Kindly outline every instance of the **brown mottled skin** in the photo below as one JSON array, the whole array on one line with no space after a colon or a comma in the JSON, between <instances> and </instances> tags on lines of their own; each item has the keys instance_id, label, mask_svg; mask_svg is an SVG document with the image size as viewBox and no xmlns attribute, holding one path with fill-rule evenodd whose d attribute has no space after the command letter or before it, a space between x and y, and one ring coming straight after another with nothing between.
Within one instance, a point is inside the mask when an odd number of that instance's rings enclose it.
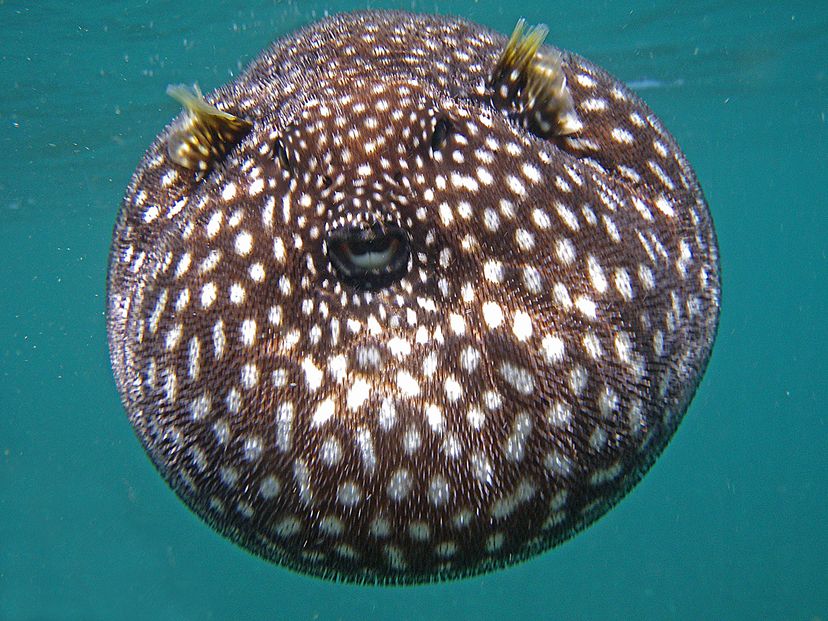
<instances>
[{"instance_id":1,"label":"brown mottled skin","mask_svg":"<svg viewBox=\"0 0 828 621\"><path fill-rule=\"evenodd\" d=\"M162 131L135 171L115 227L108 284L108 330L113 369L127 413L150 458L184 502L218 531L258 555L297 571L340 580L385 583L414 583L462 577L511 564L551 548L606 513L645 473L676 431L700 380L714 341L720 301L718 254L712 222L696 178L676 143L645 104L619 82L579 56L546 46L526 57L549 105L528 121L532 106L519 80L504 87L492 75L509 39L465 20L390 12L364 12L327 19L276 42L235 81L206 96L207 102L243 121L241 130L223 134L199 171L172 148L191 135L186 115ZM552 116L569 105L575 115L563 120Z\"/></svg>"}]
</instances>

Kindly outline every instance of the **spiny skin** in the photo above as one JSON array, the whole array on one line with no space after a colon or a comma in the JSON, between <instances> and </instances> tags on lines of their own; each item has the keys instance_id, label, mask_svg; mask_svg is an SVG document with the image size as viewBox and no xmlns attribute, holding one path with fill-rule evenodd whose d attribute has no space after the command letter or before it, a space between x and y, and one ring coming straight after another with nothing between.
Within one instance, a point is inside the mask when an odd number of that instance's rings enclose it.
<instances>
[{"instance_id":1,"label":"spiny skin","mask_svg":"<svg viewBox=\"0 0 828 621\"><path fill-rule=\"evenodd\" d=\"M218 531L258 555L301 572L345 581L413 583L461 577L517 562L560 543L604 514L640 479L673 435L701 378L715 337L720 297L717 246L710 216L693 172L675 142L644 103L608 74L576 55L562 51L561 63L581 126L575 134L541 139L493 103L486 82L508 38L463 20L389 12L367 12L331 18L275 43L237 80L206 97L220 109L252 122L252 130L210 171L198 174L171 161L167 151L168 127L148 150L129 186L115 230L108 283L108 331L116 380L133 427L155 465L184 501ZM373 219L398 224L410 238L410 259L402 278L370 290L344 282L328 257L324 235L339 222Z\"/></svg>"}]
</instances>

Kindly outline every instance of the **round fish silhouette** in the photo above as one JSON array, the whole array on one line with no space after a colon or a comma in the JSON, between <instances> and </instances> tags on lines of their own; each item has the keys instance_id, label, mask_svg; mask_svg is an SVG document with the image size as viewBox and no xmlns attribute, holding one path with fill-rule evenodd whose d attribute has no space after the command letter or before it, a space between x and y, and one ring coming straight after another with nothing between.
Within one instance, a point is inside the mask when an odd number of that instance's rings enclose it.
<instances>
[{"instance_id":1,"label":"round fish silhouette","mask_svg":"<svg viewBox=\"0 0 828 621\"><path fill-rule=\"evenodd\" d=\"M216 530L255 554L297 571L338 580L374 583L419 583L482 573L532 557L564 541L608 511L643 476L674 434L701 379L714 342L720 306L718 250L711 217L692 168L658 117L624 85L582 57L543 44L547 29L519 23L510 39L462 19L393 12L362 12L329 18L278 41L233 82L204 97L197 87L169 87L185 110L155 139L128 186L114 232L108 281L107 321L112 365L122 400L138 437L163 477L189 507Z\"/></svg>"}]
</instances>

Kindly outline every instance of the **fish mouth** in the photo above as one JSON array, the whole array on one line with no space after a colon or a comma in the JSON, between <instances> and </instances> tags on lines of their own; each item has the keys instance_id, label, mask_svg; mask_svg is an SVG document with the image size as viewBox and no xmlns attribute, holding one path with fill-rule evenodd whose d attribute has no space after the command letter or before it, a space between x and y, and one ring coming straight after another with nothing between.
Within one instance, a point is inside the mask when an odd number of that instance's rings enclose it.
<instances>
[{"instance_id":1,"label":"fish mouth","mask_svg":"<svg viewBox=\"0 0 828 621\"><path fill-rule=\"evenodd\" d=\"M364 224L346 224L328 232L325 237L325 249L330 262L340 279L348 284L359 288L376 289L387 287L400 279L408 272L410 263L410 238L408 232L396 224L376 222L368 226Z\"/></svg>"}]
</instances>

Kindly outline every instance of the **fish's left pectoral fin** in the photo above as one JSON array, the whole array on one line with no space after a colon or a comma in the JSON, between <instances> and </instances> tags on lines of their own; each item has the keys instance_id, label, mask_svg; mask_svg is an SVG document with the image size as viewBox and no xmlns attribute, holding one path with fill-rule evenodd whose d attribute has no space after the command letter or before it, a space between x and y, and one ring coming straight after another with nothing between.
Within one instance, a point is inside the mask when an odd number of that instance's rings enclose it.
<instances>
[{"instance_id":1,"label":"fish's left pectoral fin","mask_svg":"<svg viewBox=\"0 0 828 621\"><path fill-rule=\"evenodd\" d=\"M528 130L543 138L573 134L583 127L575 111L573 99L567 85L561 55L552 49L540 49L549 30L545 25L538 25L525 30L525 20L521 19L517 24L510 39L498 60L489 80L493 105L514 117Z\"/></svg>"},{"instance_id":2,"label":"fish's left pectoral fin","mask_svg":"<svg viewBox=\"0 0 828 621\"><path fill-rule=\"evenodd\" d=\"M250 132L253 126L251 122L220 110L205 100L198 86L170 85L167 89L167 94L181 103L184 109L184 114L172 127L167 138L167 150L170 157L174 162L188 169L199 171L206 171L219 161Z\"/></svg>"}]
</instances>

